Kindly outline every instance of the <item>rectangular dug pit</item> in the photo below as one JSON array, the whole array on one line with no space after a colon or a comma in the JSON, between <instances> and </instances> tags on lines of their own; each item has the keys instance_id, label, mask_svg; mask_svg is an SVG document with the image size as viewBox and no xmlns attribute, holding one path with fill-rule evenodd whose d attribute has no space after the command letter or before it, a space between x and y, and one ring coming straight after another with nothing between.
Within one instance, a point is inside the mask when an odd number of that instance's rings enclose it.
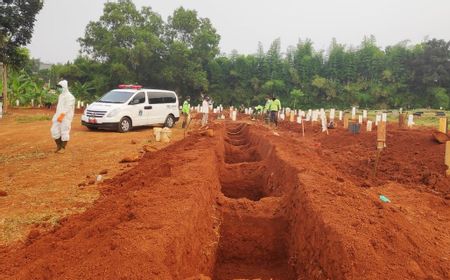
<instances>
[{"instance_id":1,"label":"rectangular dug pit","mask_svg":"<svg viewBox=\"0 0 450 280\"><path fill-rule=\"evenodd\" d=\"M220 175L221 189L222 193L227 197L236 199L245 198L255 201L257 201L266 196L264 188L264 180L263 176L266 168L261 162L254 162L252 163L246 163L226 165L222 170Z\"/></svg>"},{"instance_id":2,"label":"rectangular dug pit","mask_svg":"<svg viewBox=\"0 0 450 280\"><path fill-rule=\"evenodd\" d=\"M223 222L221 228L221 238L219 244L218 258L215 266L214 279L296 279L294 269L288 265L287 243L286 240L288 229L288 222L281 217L256 217L248 215L241 215L228 213L224 213Z\"/></svg>"},{"instance_id":3,"label":"rectangular dug pit","mask_svg":"<svg viewBox=\"0 0 450 280\"><path fill-rule=\"evenodd\" d=\"M239 147L240 146L235 146L225 143L225 163L232 164L236 163L251 162L256 162L261 160L261 157L255 147L249 147L245 146Z\"/></svg>"}]
</instances>

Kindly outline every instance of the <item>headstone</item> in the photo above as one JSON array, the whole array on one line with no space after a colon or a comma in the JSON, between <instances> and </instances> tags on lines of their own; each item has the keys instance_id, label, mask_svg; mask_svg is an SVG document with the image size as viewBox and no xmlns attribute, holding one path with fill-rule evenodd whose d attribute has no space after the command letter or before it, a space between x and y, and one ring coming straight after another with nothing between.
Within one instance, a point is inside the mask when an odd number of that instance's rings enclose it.
<instances>
[{"instance_id":1,"label":"headstone","mask_svg":"<svg viewBox=\"0 0 450 280\"><path fill-rule=\"evenodd\" d=\"M375 121L375 125L378 126L379 122L381 122L381 116L382 115L378 114L377 113Z\"/></svg>"},{"instance_id":2,"label":"headstone","mask_svg":"<svg viewBox=\"0 0 450 280\"><path fill-rule=\"evenodd\" d=\"M371 132L372 130L372 121L368 120L367 122L366 129L367 132Z\"/></svg>"},{"instance_id":3,"label":"headstone","mask_svg":"<svg viewBox=\"0 0 450 280\"><path fill-rule=\"evenodd\" d=\"M360 132L360 130L361 124L354 122L356 121L351 121L349 124L349 131L353 134L359 134Z\"/></svg>"},{"instance_id":4,"label":"headstone","mask_svg":"<svg viewBox=\"0 0 450 280\"><path fill-rule=\"evenodd\" d=\"M326 120L326 113L324 109L320 109L319 113L319 117L320 119L325 118Z\"/></svg>"},{"instance_id":5,"label":"headstone","mask_svg":"<svg viewBox=\"0 0 450 280\"><path fill-rule=\"evenodd\" d=\"M34 107L34 99L32 99L31 102L31 107Z\"/></svg>"},{"instance_id":6,"label":"headstone","mask_svg":"<svg viewBox=\"0 0 450 280\"><path fill-rule=\"evenodd\" d=\"M335 109L330 109L330 121L333 121L335 118Z\"/></svg>"},{"instance_id":7,"label":"headstone","mask_svg":"<svg viewBox=\"0 0 450 280\"><path fill-rule=\"evenodd\" d=\"M291 111L290 114L290 122L294 122L295 120L295 115L293 111Z\"/></svg>"},{"instance_id":8,"label":"headstone","mask_svg":"<svg viewBox=\"0 0 450 280\"><path fill-rule=\"evenodd\" d=\"M4 103L0 102L0 120L2 118L3 114L3 104Z\"/></svg>"},{"instance_id":9,"label":"headstone","mask_svg":"<svg viewBox=\"0 0 450 280\"><path fill-rule=\"evenodd\" d=\"M351 119L354 120L356 119L356 107L352 107Z\"/></svg>"},{"instance_id":10,"label":"headstone","mask_svg":"<svg viewBox=\"0 0 450 280\"><path fill-rule=\"evenodd\" d=\"M358 123L361 124L363 123L363 117L364 116L360 115L358 117Z\"/></svg>"},{"instance_id":11,"label":"headstone","mask_svg":"<svg viewBox=\"0 0 450 280\"><path fill-rule=\"evenodd\" d=\"M383 120L383 118L382 116L382 120L377 127L377 149L381 150L385 148L386 146L386 121Z\"/></svg>"},{"instance_id":12,"label":"headstone","mask_svg":"<svg viewBox=\"0 0 450 280\"><path fill-rule=\"evenodd\" d=\"M79 99L77 102L77 109L80 109L81 105L81 101Z\"/></svg>"},{"instance_id":13,"label":"headstone","mask_svg":"<svg viewBox=\"0 0 450 280\"><path fill-rule=\"evenodd\" d=\"M404 113L400 113L399 116L399 128L406 128L407 126L406 118L406 114Z\"/></svg>"},{"instance_id":14,"label":"headstone","mask_svg":"<svg viewBox=\"0 0 450 280\"><path fill-rule=\"evenodd\" d=\"M349 118L347 114L344 114L343 120L344 120L343 128L346 129L348 129L349 123Z\"/></svg>"},{"instance_id":15,"label":"headstone","mask_svg":"<svg viewBox=\"0 0 450 280\"><path fill-rule=\"evenodd\" d=\"M291 109L290 108L286 108L285 110L285 114L287 118L289 118L291 113Z\"/></svg>"},{"instance_id":16,"label":"headstone","mask_svg":"<svg viewBox=\"0 0 450 280\"><path fill-rule=\"evenodd\" d=\"M343 111L339 111L339 121L342 121L343 119Z\"/></svg>"},{"instance_id":17,"label":"headstone","mask_svg":"<svg viewBox=\"0 0 450 280\"><path fill-rule=\"evenodd\" d=\"M448 121L447 117L441 117L439 120L439 131L443 133L447 134L448 130Z\"/></svg>"},{"instance_id":18,"label":"headstone","mask_svg":"<svg viewBox=\"0 0 450 280\"><path fill-rule=\"evenodd\" d=\"M314 110L312 113L312 120L313 122L317 121L319 116L319 112L318 110Z\"/></svg>"},{"instance_id":19,"label":"headstone","mask_svg":"<svg viewBox=\"0 0 450 280\"><path fill-rule=\"evenodd\" d=\"M300 124L302 123L302 118L303 117L299 116L297 118L297 123Z\"/></svg>"},{"instance_id":20,"label":"headstone","mask_svg":"<svg viewBox=\"0 0 450 280\"><path fill-rule=\"evenodd\" d=\"M322 132L328 131L327 130L327 121L326 116L322 116L321 119L322 128Z\"/></svg>"},{"instance_id":21,"label":"headstone","mask_svg":"<svg viewBox=\"0 0 450 280\"><path fill-rule=\"evenodd\" d=\"M16 103L16 107L19 107L20 106L20 102L17 98Z\"/></svg>"},{"instance_id":22,"label":"headstone","mask_svg":"<svg viewBox=\"0 0 450 280\"><path fill-rule=\"evenodd\" d=\"M413 114L409 114L408 117L408 121L407 126L410 128L412 128L414 124L414 118Z\"/></svg>"},{"instance_id":23,"label":"headstone","mask_svg":"<svg viewBox=\"0 0 450 280\"><path fill-rule=\"evenodd\" d=\"M237 117L237 111L230 111L232 112L232 116L231 117L232 121L236 121Z\"/></svg>"},{"instance_id":24,"label":"headstone","mask_svg":"<svg viewBox=\"0 0 450 280\"><path fill-rule=\"evenodd\" d=\"M365 122L366 119L367 120L368 117L367 110L363 110L363 115L362 116Z\"/></svg>"}]
</instances>

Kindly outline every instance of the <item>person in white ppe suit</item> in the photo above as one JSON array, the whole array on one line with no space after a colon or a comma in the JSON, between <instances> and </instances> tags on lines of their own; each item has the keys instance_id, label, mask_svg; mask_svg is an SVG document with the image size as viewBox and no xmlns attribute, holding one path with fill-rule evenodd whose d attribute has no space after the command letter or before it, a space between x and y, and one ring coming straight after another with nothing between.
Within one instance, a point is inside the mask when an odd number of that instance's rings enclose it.
<instances>
[{"instance_id":1,"label":"person in white ppe suit","mask_svg":"<svg viewBox=\"0 0 450 280\"><path fill-rule=\"evenodd\" d=\"M75 100L74 96L70 93L68 87L68 82L65 80L61 80L57 86L60 93L57 105L56 112L52 119L52 123L51 132L52 137L55 141L57 148L55 152L62 153L64 152L68 141L69 141L70 137L71 124L73 119L75 106Z\"/></svg>"},{"instance_id":2,"label":"person in white ppe suit","mask_svg":"<svg viewBox=\"0 0 450 280\"><path fill-rule=\"evenodd\" d=\"M207 125L208 121L209 107L209 97L205 95L203 98L203 100L201 110L203 115L202 118L201 126L203 127Z\"/></svg>"}]
</instances>

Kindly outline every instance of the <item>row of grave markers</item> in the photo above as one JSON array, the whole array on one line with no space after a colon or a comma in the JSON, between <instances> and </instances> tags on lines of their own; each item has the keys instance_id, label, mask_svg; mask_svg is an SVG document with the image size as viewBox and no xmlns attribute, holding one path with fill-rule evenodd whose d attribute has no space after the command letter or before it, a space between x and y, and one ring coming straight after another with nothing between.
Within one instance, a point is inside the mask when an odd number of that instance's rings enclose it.
<instances>
[{"instance_id":1,"label":"row of grave markers","mask_svg":"<svg viewBox=\"0 0 450 280\"><path fill-rule=\"evenodd\" d=\"M76 104L76 108L78 109L87 107L90 104L83 102L85 101L77 100ZM15 103L16 107L20 107L20 101L18 98ZM35 107L35 100L33 99L31 99L31 107ZM37 104L37 107L40 107L41 105L42 104Z\"/></svg>"}]
</instances>

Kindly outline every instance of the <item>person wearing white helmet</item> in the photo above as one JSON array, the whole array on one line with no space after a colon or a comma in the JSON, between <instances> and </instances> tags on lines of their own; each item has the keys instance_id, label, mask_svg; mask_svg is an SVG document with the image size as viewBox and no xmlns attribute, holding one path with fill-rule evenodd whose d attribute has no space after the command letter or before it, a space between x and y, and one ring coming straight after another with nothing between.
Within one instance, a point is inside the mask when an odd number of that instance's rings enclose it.
<instances>
[{"instance_id":1,"label":"person wearing white helmet","mask_svg":"<svg viewBox=\"0 0 450 280\"><path fill-rule=\"evenodd\" d=\"M57 146L55 153L63 153L70 138L70 134L71 124L73 119L75 106L75 100L74 96L70 93L68 87L68 82L65 80L63 80L58 83L57 87L60 94L58 100L56 111L52 119L51 135L55 142Z\"/></svg>"}]
</instances>

